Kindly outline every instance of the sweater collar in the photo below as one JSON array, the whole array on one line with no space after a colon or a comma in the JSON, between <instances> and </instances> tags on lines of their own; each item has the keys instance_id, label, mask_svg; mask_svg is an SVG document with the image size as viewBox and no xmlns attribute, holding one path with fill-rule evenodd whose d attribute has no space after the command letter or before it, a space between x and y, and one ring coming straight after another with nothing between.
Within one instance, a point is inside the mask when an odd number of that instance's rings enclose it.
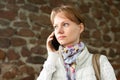
<instances>
[{"instance_id":1,"label":"sweater collar","mask_svg":"<svg viewBox=\"0 0 120 80\"><path fill-rule=\"evenodd\" d=\"M89 51L88 50L86 46L83 51L81 53L77 58L76 60L76 64L78 64L80 66L85 63L85 62L88 58L90 55Z\"/></svg>"}]
</instances>

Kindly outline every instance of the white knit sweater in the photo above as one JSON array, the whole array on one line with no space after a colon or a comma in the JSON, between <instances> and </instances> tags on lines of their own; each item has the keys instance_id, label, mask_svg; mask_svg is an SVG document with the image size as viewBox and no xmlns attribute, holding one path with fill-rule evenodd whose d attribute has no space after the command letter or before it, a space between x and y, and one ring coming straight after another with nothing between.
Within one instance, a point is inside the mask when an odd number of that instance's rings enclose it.
<instances>
[{"instance_id":1,"label":"white knit sweater","mask_svg":"<svg viewBox=\"0 0 120 80\"><path fill-rule=\"evenodd\" d=\"M60 54L56 53L53 53L49 52L48 55L48 57L43 66L43 70L41 71L39 76L38 76L37 80L67 80L66 76L66 72L64 66L63 60L61 54L59 53ZM96 80L95 74L92 64L92 54L89 53L86 47L85 48L82 52L78 57L76 60L76 80ZM101 76L101 80L116 80L116 77L113 69L106 56L102 55L100 58L100 68Z\"/></svg>"}]
</instances>

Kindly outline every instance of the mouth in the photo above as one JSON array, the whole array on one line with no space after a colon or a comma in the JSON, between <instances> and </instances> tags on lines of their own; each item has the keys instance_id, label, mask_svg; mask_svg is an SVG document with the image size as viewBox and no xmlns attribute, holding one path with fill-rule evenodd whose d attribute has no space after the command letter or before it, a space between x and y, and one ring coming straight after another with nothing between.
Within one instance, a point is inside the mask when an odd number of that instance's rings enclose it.
<instances>
[{"instance_id":1,"label":"mouth","mask_svg":"<svg viewBox=\"0 0 120 80\"><path fill-rule=\"evenodd\" d=\"M58 40L63 40L66 36L60 36L59 35Z\"/></svg>"}]
</instances>

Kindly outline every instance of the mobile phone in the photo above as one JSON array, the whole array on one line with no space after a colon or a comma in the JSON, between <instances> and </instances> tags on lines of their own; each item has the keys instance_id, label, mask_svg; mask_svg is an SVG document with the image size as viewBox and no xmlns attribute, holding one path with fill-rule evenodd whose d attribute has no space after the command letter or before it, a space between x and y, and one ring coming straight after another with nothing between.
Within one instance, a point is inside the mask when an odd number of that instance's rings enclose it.
<instances>
[{"instance_id":1,"label":"mobile phone","mask_svg":"<svg viewBox=\"0 0 120 80\"><path fill-rule=\"evenodd\" d=\"M54 34L53 39L51 42L55 50L58 50L59 46L60 45L55 36Z\"/></svg>"}]
</instances>

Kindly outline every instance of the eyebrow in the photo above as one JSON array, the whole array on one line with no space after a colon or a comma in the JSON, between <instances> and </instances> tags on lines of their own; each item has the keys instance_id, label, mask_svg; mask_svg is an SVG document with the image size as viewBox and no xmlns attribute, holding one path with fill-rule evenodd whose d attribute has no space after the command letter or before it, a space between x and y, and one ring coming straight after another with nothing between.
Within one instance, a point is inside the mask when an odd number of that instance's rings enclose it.
<instances>
[{"instance_id":1,"label":"eyebrow","mask_svg":"<svg viewBox=\"0 0 120 80\"><path fill-rule=\"evenodd\" d=\"M66 19L61 22L62 23L69 22L71 20L68 19ZM56 26L56 24L53 24L53 26Z\"/></svg>"}]
</instances>

